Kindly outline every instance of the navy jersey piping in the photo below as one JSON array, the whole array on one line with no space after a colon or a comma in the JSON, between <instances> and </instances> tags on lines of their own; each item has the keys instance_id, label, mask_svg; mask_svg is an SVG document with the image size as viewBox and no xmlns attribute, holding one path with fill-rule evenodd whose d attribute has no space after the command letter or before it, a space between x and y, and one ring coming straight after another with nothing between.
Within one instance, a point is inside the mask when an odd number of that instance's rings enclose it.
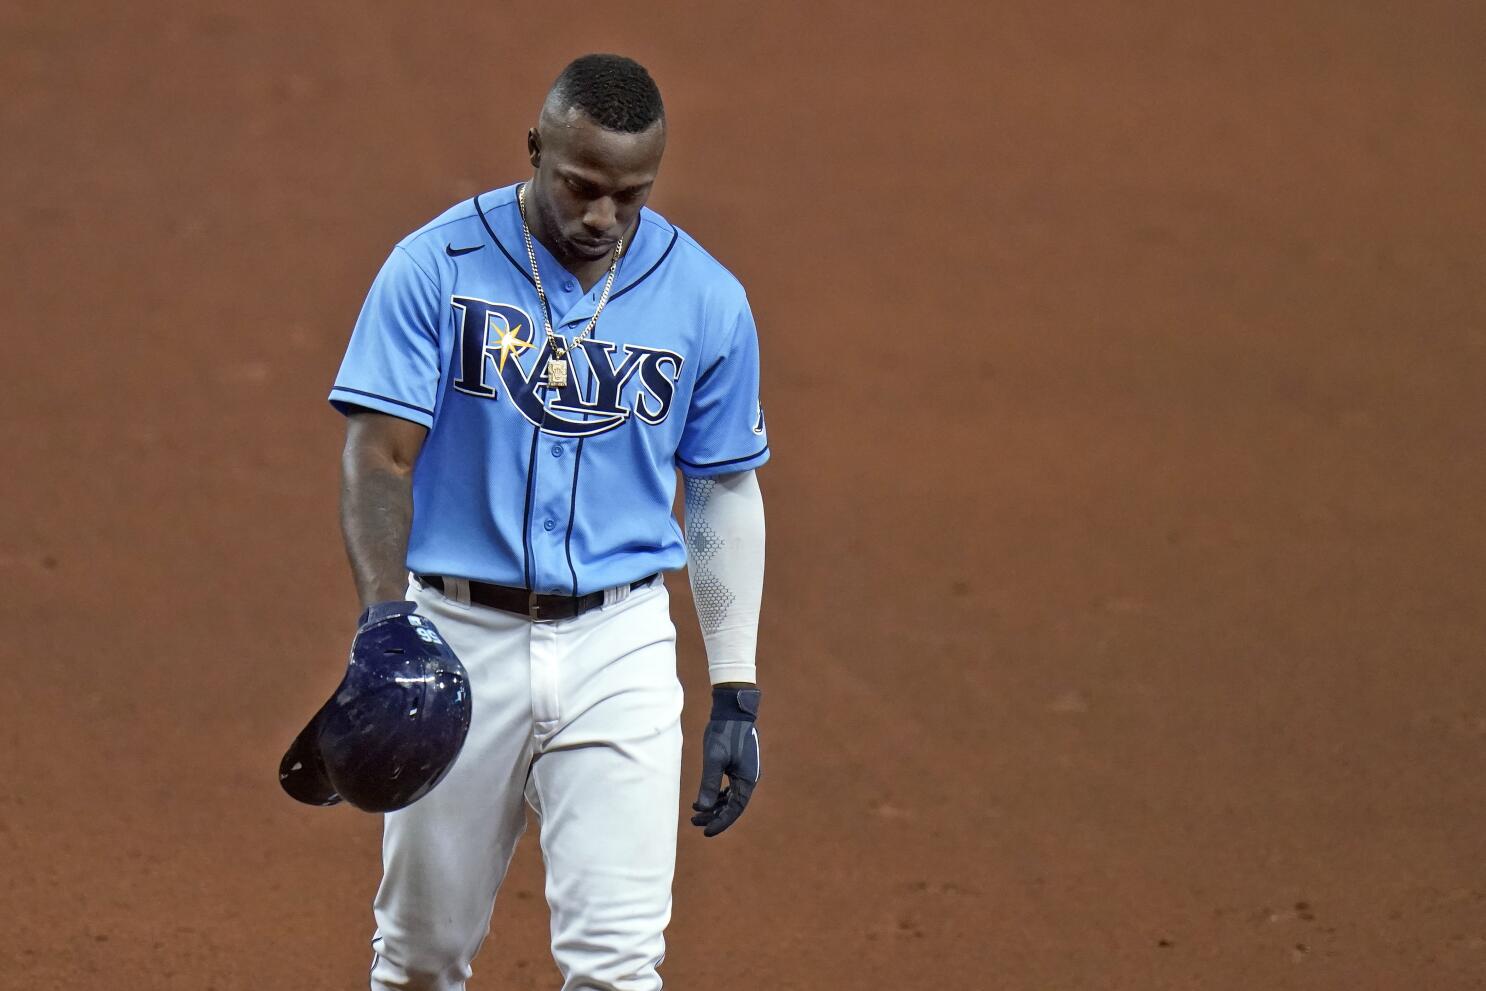
<instances>
[{"instance_id":1,"label":"navy jersey piping","mask_svg":"<svg viewBox=\"0 0 1486 991\"><path fill-rule=\"evenodd\" d=\"M671 240L664 251L654 264L633 282L610 296L610 303L635 288L657 270L665 261L674 247L679 237L679 232L673 227Z\"/></svg>"},{"instance_id":2,"label":"navy jersey piping","mask_svg":"<svg viewBox=\"0 0 1486 991\"><path fill-rule=\"evenodd\" d=\"M529 271L517 262L515 258L509 253L492 228L479 201L479 193L473 199L476 212L489 237L506 258L517 270L527 282L535 287L535 283Z\"/></svg>"},{"instance_id":3,"label":"navy jersey piping","mask_svg":"<svg viewBox=\"0 0 1486 991\"><path fill-rule=\"evenodd\" d=\"M432 418L434 411L417 405L367 391L337 385L332 388L332 392L342 392L377 399L395 405L426 414Z\"/></svg>"},{"instance_id":4,"label":"navy jersey piping","mask_svg":"<svg viewBox=\"0 0 1486 991\"><path fill-rule=\"evenodd\" d=\"M478 193L472 200L477 215L491 240L511 264L527 282L535 287L535 283L530 272L514 258L497 236L489 222L481 205ZM679 239L679 230L672 225L672 238L656 262L633 282L611 295L611 302L635 288L647 279L666 261Z\"/></svg>"},{"instance_id":5,"label":"navy jersey piping","mask_svg":"<svg viewBox=\"0 0 1486 991\"><path fill-rule=\"evenodd\" d=\"M754 453L746 456L720 461L700 463L687 460L677 455L675 460L690 467L703 469L721 467L728 465L740 463L755 459L769 451L767 443L765 447Z\"/></svg>"},{"instance_id":6,"label":"navy jersey piping","mask_svg":"<svg viewBox=\"0 0 1486 991\"><path fill-rule=\"evenodd\" d=\"M523 545L525 586L529 589L533 588L531 564L530 529L537 446L540 435L540 427L534 427L530 451L523 517Z\"/></svg>"},{"instance_id":7,"label":"navy jersey piping","mask_svg":"<svg viewBox=\"0 0 1486 991\"><path fill-rule=\"evenodd\" d=\"M572 580L571 593L574 597L578 596L578 579L572 557L571 545L576 515L576 496L585 438L580 438L576 450L571 491L569 514L569 522L565 537L565 552Z\"/></svg>"}]
</instances>

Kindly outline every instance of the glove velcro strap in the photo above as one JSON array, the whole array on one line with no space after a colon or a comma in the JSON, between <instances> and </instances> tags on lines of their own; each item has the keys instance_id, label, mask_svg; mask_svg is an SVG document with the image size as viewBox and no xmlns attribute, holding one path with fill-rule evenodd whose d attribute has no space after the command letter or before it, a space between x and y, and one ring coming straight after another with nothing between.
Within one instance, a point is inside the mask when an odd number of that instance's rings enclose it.
<instances>
[{"instance_id":1,"label":"glove velcro strap","mask_svg":"<svg viewBox=\"0 0 1486 991\"><path fill-rule=\"evenodd\" d=\"M394 600L372 604L361 615L357 624L358 630L391 618L406 616L412 614L416 609L416 603L404 600Z\"/></svg>"},{"instance_id":2,"label":"glove velcro strap","mask_svg":"<svg viewBox=\"0 0 1486 991\"><path fill-rule=\"evenodd\" d=\"M718 721L741 720L751 722L756 721L762 694L759 688L732 688L714 687L712 691L713 702L710 720Z\"/></svg>"}]
</instances>

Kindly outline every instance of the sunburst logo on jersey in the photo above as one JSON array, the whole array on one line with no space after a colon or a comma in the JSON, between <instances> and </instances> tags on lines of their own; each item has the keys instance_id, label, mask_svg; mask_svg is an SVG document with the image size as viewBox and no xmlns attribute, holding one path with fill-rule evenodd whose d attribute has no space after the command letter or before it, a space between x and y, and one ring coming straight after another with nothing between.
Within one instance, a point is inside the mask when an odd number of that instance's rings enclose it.
<instances>
[{"instance_id":1,"label":"sunburst logo on jersey","mask_svg":"<svg viewBox=\"0 0 1486 991\"><path fill-rule=\"evenodd\" d=\"M506 330L497 333L496 339L492 343L492 349L498 349L497 367L499 372L504 372L504 368L507 358L534 346L530 340L522 340L519 335L524 328L525 324L517 324L513 327L507 322Z\"/></svg>"}]
</instances>

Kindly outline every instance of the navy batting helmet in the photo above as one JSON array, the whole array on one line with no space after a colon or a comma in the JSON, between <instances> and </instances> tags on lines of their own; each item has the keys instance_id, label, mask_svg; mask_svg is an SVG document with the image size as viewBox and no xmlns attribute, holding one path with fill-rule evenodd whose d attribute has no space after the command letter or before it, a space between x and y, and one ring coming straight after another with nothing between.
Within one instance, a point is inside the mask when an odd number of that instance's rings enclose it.
<instances>
[{"instance_id":1,"label":"navy batting helmet","mask_svg":"<svg viewBox=\"0 0 1486 991\"><path fill-rule=\"evenodd\" d=\"M338 689L299 734L282 759L279 773L281 786L293 799L319 807L344 801L367 812L389 812L411 805L439 783L457 758L470 726L471 701L466 670L429 620L413 614L414 602L393 602L372 607L363 616L352 646L348 669Z\"/></svg>"}]
</instances>

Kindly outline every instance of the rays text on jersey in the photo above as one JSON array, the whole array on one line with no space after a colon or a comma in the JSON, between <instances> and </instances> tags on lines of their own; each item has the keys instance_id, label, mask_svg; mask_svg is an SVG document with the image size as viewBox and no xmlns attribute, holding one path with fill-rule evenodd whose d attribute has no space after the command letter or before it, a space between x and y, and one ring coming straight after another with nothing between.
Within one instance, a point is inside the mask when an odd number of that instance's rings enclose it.
<instances>
[{"instance_id":1,"label":"rays text on jersey","mask_svg":"<svg viewBox=\"0 0 1486 991\"><path fill-rule=\"evenodd\" d=\"M538 326L524 310L513 305L457 295L450 297L458 331L452 388L466 395L494 401L502 400L500 387L522 417L547 433L570 437L594 436L621 427L632 415L645 424L659 424L668 418L685 358L676 351L589 338L573 349L572 355L583 355L586 374L572 374L562 386L551 386L544 373L553 351L552 341L535 341ZM559 337L559 346L567 348L567 338Z\"/></svg>"}]
</instances>

